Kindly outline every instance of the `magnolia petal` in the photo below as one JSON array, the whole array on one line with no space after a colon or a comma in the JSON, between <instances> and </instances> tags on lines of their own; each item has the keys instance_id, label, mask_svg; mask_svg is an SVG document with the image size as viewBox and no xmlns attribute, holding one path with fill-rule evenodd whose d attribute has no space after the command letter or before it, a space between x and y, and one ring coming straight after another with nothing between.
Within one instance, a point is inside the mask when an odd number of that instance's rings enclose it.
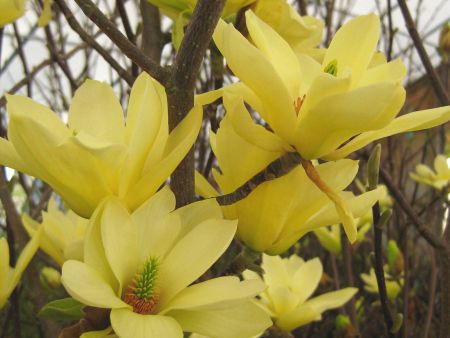
<instances>
[{"instance_id":1,"label":"magnolia petal","mask_svg":"<svg viewBox=\"0 0 450 338\"><path fill-rule=\"evenodd\" d=\"M437 108L419 111L403 115L395 119L385 127L378 130L365 132L355 138L340 148L329 153L322 157L324 160L332 160L342 158L376 140L393 135L408 131L416 131L431 128L444 123L450 120L450 106L446 106Z\"/></svg>"},{"instance_id":2,"label":"magnolia petal","mask_svg":"<svg viewBox=\"0 0 450 338\"><path fill-rule=\"evenodd\" d=\"M198 310L207 311L228 308L243 300L252 298L265 289L266 285L260 280L255 279L251 280L240 281L238 277L231 276L227 276L213 279L193 285L183 290L175 296L164 310L165 313L171 310L178 309Z\"/></svg>"},{"instance_id":3,"label":"magnolia petal","mask_svg":"<svg viewBox=\"0 0 450 338\"><path fill-rule=\"evenodd\" d=\"M328 65L331 61L336 60L338 69L337 76L339 76L351 68L352 75L352 82L357 84L363 72L368 67L376 48L380 33L380 22L378 17L374 14L370 14L363 16L359 16L351 20L345 24L337 31L332 40L325 55L323 66Z\"/></svg>"},{"instance_id":4,"label":"magnolia petal","mask_svg":"<svg viewBox=\"0 0 450 338\"><path fill-rule=\"evenodd\" d=\"M291 311L277 318L275 322L275 325L285 331L289 332L297 328L305 325L315 320L320 319L321 314L316 310L312 307L305 303L298 306L298 307Z\"/></svg>"},{"instance_id":5,"label":"magnolia petal","mask_svg":"<svg viewBox=\"0 0 450 338\"><path fill-rule=\"evenodd\" d=\"M267 284L273 286L284 286L289 287L289 276L285 267L283 260L280 256L271 256L263 254L261 267L263 268L264 272L264 279Z\"/></svg>"},{"instance_id":6,"label":"magnolia petal","mask_svg":"<svg viewBox=\"0 0 450 338\"><path fill-rule=\"evenodd\" d=\"M39 175L35 172L34 172L33 168L27 165L20 156L15 149L12 143L5 139L0 138L0 164L4 166L10 167L22 172L34 176Z\"/></svg>"},{"instance_id":7,"label":"magnolia petal","mask_svg":"<svg viewBox=\"0 0 450 338\"><path fill-rule=\"evenodd\" d=\"M40 240L42 236L43 231L42 226L31 239L24 248L20 254L20 255L13 270L12 277L11 275L8 284L8 288L10 294L17 285L24 271L35 254L39 247Z\"/></svg>"},{"instance_id":8,"label":"magnolia petal","mask_svg":"<svg viewBox=\"0 0 450 338\"><path fill-rule=\"evenodd\" d=\"M269 285L265 293L270 300L270 304L276 317L280 316L289 311L293 309L298 303L296 295L291 289L285 286L277 286Z\"/></svg>"},{"instance_id":9,"label":"magnolia petal","mask_svg":"<svg viewBox=\"0 0 450 338\"><path fill-rule=\"evenodd\" d=\"M95 270L85 263L73 260L70 260L65 262L62 268L62 274L61 281L68 293L75 299L86 305L103 308L126 308L130 306L120 299L112 288L102 276Z\"/></svg>"},{"instance_id":10,"label":"magnolia petal","mask_svg":"<svg viewBox=\"0 0 450 338\"><path fill-rule=\"evenodd\" d=\"M178 215L180 220L182 224L181 231L178 238L180 238L191 231L200 223L209 219L223 219L222 209L214 198L201 201L191 203L183 207L179 208L174 211L174 214Z\"/></svg>"},{"instance_id":11,"label":"magnolia petal","mask_svg":"<svg viewBox=\"0 0 450 338\"><path fill-rule=\"evenodd\" d=\"M53 0L43 0L43 6L41 14L39 17L38 21L38 25L41 27L45 27L49 22L50 21L52 16L52 12L51 7L53 3Z\"/></svg>"},{"instance_id":12,"label":"magnolia petal","mask_svg":"<svg viewBox=\"0 0 450 338\"><path fill-rule=\"evenodd\" d=\"M171 212L175 207L175 197L168 187L166 186L149 199L132 214L133 223L137 225L138 237L137 236L138 245L138 254L141 258L141 263L151 257L156 257L162 260L172 247L179 235L181 226L179 216Z\"/></svg>"},{"instance_id":13,"label":"magnolia petal","mask_svg":"<svg viewBox=\"0 0 450 338\"><path fill-rule=\"evenodd\" d=\"M399 83L387 81L326 97L306 111L300 120L296 131L297 139L295 144L296 148L304 158L309 159L319 158L337 148L351 137L365 131L384 127L398 112L403 104L405 92L403 88ZM381 101L379 97L385 98Z\"/></svg>"},{"instance_id":14,"label":"magnolia petal","mask_svg":"<svg viewBox=\"0 0 450 338\"><path fill-rule=\"evenodd\" d=\"M397 81L401 82L406 75L407 69L401 60L399 58L387 63L383 63L379 65L369 69L364 73L358 85L360 87L361 87L384 81Z\"/></svg>"},{"instance_id":15,"label":"magnolia petal","mask_svg":"<svg viewBox=\"0 0 450 338\"><path fill-rule=\"evenodd\" d=\"M302 264L293 277L292 282L292 288L295 293L299 298L298 303L302 303L308 299L311 296L318 286L323 273L323 267L321 262L319 258L314 258Z\"/></svg>"},{"instance_id":16,"label":"magnolia petal","mask_svg":"<svg viewBox=\"0 0 450 338\"><path fill-rule=\"evenodd\" d=\"M88 79L76 91L69 109L69 127L76 132L83 131L100 139L103 139L113 143L123 143L125 128L124 115L120 103L111 87L105 83Z\"/></svg>"},{"instance_id":17,"label":"magnolia petal","mask_svg":"<svg viewBox=\"0 0 450 338\"><path fill-rule=\"evenodd\" d=\"M376 189L360 195L355 197L352 197L346 200L346 202L350 209L353 215L357 218L362 216L367 213L374 204L382 197L383 193L383 189L380 187ZM339 217L335 209L330 203L324 208L316 215L308 221L304 228L309 231L315 228L327 225L339 223Z\"/></svg>"},{"instance_id":18,"label":"magnolia petal","mask_svg":"<svg viewBox=\"0 0 450 338\"><path fill-rule=\"evenodd\" d=\"M143 175L141 178L129 191L125 198L130 209L135 209L151 196L163 183L179 164L191 148L196 139L201 125L203 112L201 106L195 106L183 120L176 127L170 134L165 147L163 156L161 161L150 166L144 168Z\"/></svg>"},{"instance_id":19,"label":"magnolia petal","mask_svg":"<svg viewBox=\"0 0 450 338\"><path fill-rule=\"evenodd\" d=\"M80 337L81 338L103 338L110 337L110 334L114 333L111 327L106 328L106 329L98 331L91 331L83 333Z\"/></svg>"},{"instance_id":20,"label":"magnolia petal","mask_svg":"<svg viewBox=\"0 0 450 338\"><path fill-rule=\"evenodd\" d=\"M297 97L301 80L300 73L300 69L297 58L295 54L287 42L266 23L255 15L252 11L245 11L246 25L252 41L255 45L267 58L280 76L289 92L292 101Z\"/></svg>"},{"instance_id":21,"label":"magnolia petal","mask_svg":"<svg viewBox=\"0 0 450 338\"><path fill-rule=\"evenodd\" d=\"M434 161L434 167L436 171L436 172L440 178L450 178L449 176L450 174L450 170L448 165L446 156L442 155L437 155Z\"/></svg>"},{"instance_id":22,"label":"magnolia petal","mask_svg":"<svg viewBox=\"0 0 450 338\"><path fill-rule=\"evenodd\" d=\"M130 96L125 133L125 141L129 146L129 152L128 157L121 180L121 194L125 193L130 185L137 181L147 158L150 149L157 149L162 152L168 136L168 125L167 121L168 115L166 94L164 88L155 80L150 77L147 73L143 72L136 80L133 85ZM154 144L157 139L159 144ZM159 156L153 155L159 159Z\"/></svg>"},{"instance_id":23,"label":"magnolia petal","mask_svg":"<svg viewBox=\"0 0 450 338\"><path fill-rule=\"evenodd\" d=\"M48 182L69 205L71 209L81 216L89 219L94 210L104 197L112 194L111 177L114 173L108 168L100 163L97 158L78 145L74 138L70 137L56 147L50 150L54 157L50 156L46 153L45 158L39 158L40 162L44 165L50 176L52 176L51 181Z\"/></svg>"},{"instance_id":24,"label":"magnolia petal","mask_svg":"<svg viewBox=\"0 0 450 338\"><path fill-rule=\"evenodd\" d=\"M10 267L9 264L10 255L9 254L9 248L6 237L1 237L0 240L0 294L4 292L3 290L6 290L8 286L8 279ZM0 302L0 308L2 308L2 304Z\"/></svg>"},{"instance_id":25,"label":"magnolia petal","mask_svg":"<svg viewBox=\"0 0 450 338\"><path fill-rule=\"evenodd\" d=\"M196 170L195 173L195 193L200 196L204 198L210 198L215 197L220 194L216 190L208 181L205 177Z\"/></svg>"},{"instance_id":26,"label":"magnolia petal","mask_svg":"<svg viewBox=\"0 0 450 338\"><path fill-rule=\"evenodd\" d=\"M129 309L112 309L110 317L112 326L117 335L122 338L183 338L183 332L178 322L171 317L156 315L143 315L136 313Z\"/></svg>"},{"instance_id":27,"label":"magnolia petal","mask_svg":"<svg viewBox=\"0 0 450 338\"><path fill-rule=\"evenodd\" d=\"M214 34L214 41L219 49L225 57L228 65L239 78L253 91L257 94L264 104L264 109L259 111L261 115L277 133L284 139L288 141L292 140L292 126L295 122L294 101L297 97L292 97L289 90L277 72L275 68L262 52L254 46L235 29L232 25L228 25L223 21L219 21Z\"/></svg>"},{"instance_id":28,"label":"magnolia petal","mask_svg":"<svg viewBox=\"0 0 450 338\"><path fill-rule=\"evenodd\" d=\"M281 148L275 151L269 151L249 142L236 133L232 123L232 118L227 114L221 123L215 139L216 144L213 150L219 161L223 177L222 182L218 181L222 191L226 193L232 192L246 182L252 177L269 165L274 160L281 156L285 151ZM209 137L214 138L212 132Z\"/></svg>"},{"instance_id":29,"label":"magnolia petal","mask_svg":"<svg viewBox=\"0 0 450 338\"><path fill-rule=\"evenodd\" d=\"M358 292L357 288L350 287L342 289L335 291L326 293L308 300L305 304L307 304L311 307L315 309L319 314L325 311L330 309L334 309L342 306L348 301Z\"/></svg>"},{"instance_id":30,"label":"magnolia petal","mask_svg":"<svg viewBox=\"0 0 450 338\"><path fill-rule=\"evenodd\" d=\"M33 237L41 227L44 227L44 233L41 238L40 242L40 246L44 252L57 262L61 267L65 260L63 253L59 248L55 246L52 242L46 235L45 230L45 226L41 225L32 219L26 214L22 214L22 222L26 231L30 237Z\"/></svg>"},{"instance_id":31,"label":"magnolia petal","mask_svg":"<svg viewBox=\"0 0 450 338\"><path fill-rule=\"evenodd\" d=\"M216 261L229 245L235 233L237 222L235 221L209 219L199 224L179 241L161 264L160 284L165 286L161 291L159 308L163 309L175 295L195 280L211 266ZM198 243L202 243L201 247Z\"/></svg>"},{"instance_id":32,"label":"magnolia petal","mask_svg":"<svg viewBox=\"0 0 450 338\"><path fill-rule=\"evenodd\" d=\"M16 95L5 94L7 101L7 110L11 120L15 117L19 118L28 119L27 123L37 124L44 128L48 134L51 134L51 138L56 143L71 134L64 124L55 113L45 106L38 103L27 97ZM14 145L13 140L8 133L8 137Z\"/></svg>"},{"instance_id":33,"label":"magnolia petal","mask_svg":"<svg viewBox=\"0 0 450 338\"><path fill-rule=\"evenodd\" d=\"M9 23L13 22L20 17L25 14L25 8L26 0L11 1L9 0L2 0L0 3L0 27L2 27Z\"/></svg>"},{"instance_id":34,"label":"magnolia petal","mask_svg":"<svg viewBox=\"0 0 450 338\"><path fill-rule=\"evenodd\" d=\"M171 190L166 186L159 191L144 203L137 209L132 213L132 217L133 221L137 224L143 224L147 223L149 219L156 222L162 219L175 209L176 201L175 196Z\"/></svg>"},{"instance_id":35,"label":"magnolia petal","mask_svg":"<svg viewBox=\"0 0 450 338\"><path fill-rule=\"evenodd\" d=\"M208 311L176 310L171 311L167 314L176 319L184 331L197 333L208 337L223 338L248 338L263 333L265 329L272 325L270 318L264 310L251 301L243 301L237 306L229 308Z\"/></svg>"},{"instance_id":36,"label":"magnolia petal","mask_svg":"<svg viewBox=\"0 0 450 338\"><path fill-rule=\"evenodd\" d=\"M67 129L52 111L29 100L18 100L15 96L10 106L11 121L8 130L8 135L16 150L26 163L31 166L32 172L52 186L63 198L78 214L89 217L103 196L109 192L95 158L73 142ZM37 109L29 116L22 113L20 109Z\"/></svg>"},{"instance_id":37,"label":"magnolia petal","mask_svg":"<svg viewBox=\"0 0 450 338\"><path fill-rule=\"evenodd\" d=\"M294 187L301 186L303 189L295 189L297 196L290 194L296 203L288 215L282 230L277 237L273 241L272 247L267 248L266 252L272 255L279 254L285 251L309 230L305 228L305 224L311 217L322 209L329 201L328 196L323 192L307 177L303 168L299 167L293 171L297 176L297 181L292 180L288 183ZM327 162L319 165L315 167L321 179L326 183L328 187L334 191L340 191L348 186L352 181L356 175L358 170L358 161L346 160L345 161ZM279 177L276 181L283 179ZM281 199L285 202L285 199Z\"/></svg>"},{"instance_id":38,"label":"magnolia petal","mask_svg":"<svg viewBox=\"0 0 450 338\"><path fill-rule=\"evenodd\" d=\"M91 267L98 273L100 274L103 280L104 280L115 290L119 290L119 284L109 264L106 256L101 233L101 221L105 205L111 197L109 197L102 201L94 212L89 222L86 232L84 244L84 262Z\"/></svg>"},{"instance_id":39,"label":"magnolia petal","mask_svg":"<svg viewBox=\"0 0 450 338\"><path fill-rule=\"evenodd\" d=\"M101 221L101 235L106 257L113 272L119 282L119 292L130 283L138 270L139 258L139 249L137 245L138 241L138 235L137 226L132 220L128 212L120 201L115 198L110 198L105 204Z\"/></svg>"},{"instance_id":40,"label":"magnolia petal","mask_svg":"<svg viewBox=\"0 0 450 338\"><path fill-rule=\"evenodd\" d=\"M239 220L238 233L239 238L255 251L260 252L264 252L269 248L282 232L290 213L297 205L302 194L301 190L294 188L299 186L299 182L306 181L306 177L299 177L298 173L299 169L295 169L290 173L277 179L266 182L258 186L244 199L234 204L237 214Z\"/></svg>"},{"instance_id":41,"label":"magnolia petal","mask_svg":"<svg viewBox=\"0 0 450 338\"><path fill-rule=\"evenodd\" d=\"M234 130L237 134L251 144L270 152L277 152L281 154L286 151L293 151L292 147L291 147L277 135L269 131L262 126L255 123L252 119L241 97L238 96L229 91L225 91L224 96L224 105Z\"/></svg>"}]
</instances>

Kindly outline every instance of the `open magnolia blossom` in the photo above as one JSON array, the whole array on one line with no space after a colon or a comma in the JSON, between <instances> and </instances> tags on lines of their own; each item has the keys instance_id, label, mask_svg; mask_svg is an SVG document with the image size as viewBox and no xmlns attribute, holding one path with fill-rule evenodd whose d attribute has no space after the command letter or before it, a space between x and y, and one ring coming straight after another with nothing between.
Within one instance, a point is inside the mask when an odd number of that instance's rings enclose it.
<instances>
[{"instance_id":1,"label":"open magnolia blossom","mask_svg":"<svg viewBox=\"0 0 450 338\"><path fill-rule=\"evenodd\" d=\"M400 292L403 285L404 280L402 276L398 281L393 279L391 275L385 272L385 282L387 291L387 295L390 300L394 300ZM360 276L364 283L365 283L364 288L367 292L371 293L378 294L378 285L375 272L373 267L368 274L360 274Z\"/></svg>"},{"instance_id":2,"label":"open magnolia blossom","mask_svg":"<svg viewBox=\"0 0 450 338\"><path fill-rule=\"evenodd\" d=\"M349 287L335 291L325 293L316 297L310 298L319 284L323 273L323 267L318 257L306 262L295 254L287 258L282 258L278 256L273 256L263 255L262 267L264 271L262 278L267 285L267 289L259 295L258 304L270 314L276 326L283 330L288 332L314 321L321 320L323 312L330 309L334 309L342 306L357 292L356 288ZM259 275L252 271L247 270L243 273L245 280L262 279Z\"/></svg>"},{"instance_id":3,"label":"open magnolia blossom","mask_svg":"<svg viewBox=\"0 0 450 338\"><path fill-rule=\"evenodd\" d=\"M247 197L231 205L222 207L227 219L238 219L238 237L253 250L272 254L279 254L285 251L306 233L320 227L343 222L342 218L337 212L333 204L327 197L307 176L303 168L299 165L289 173L276 179L265 182L256 187ZM280 156L284 151L286 144L274 134L253 123L241 99L231 95L225 95L224 102L227 112L216 134L210 133L211 147L219 162L220 172L213 169L213 175L223 194L232 192L242 185ZM315 167L320 176L335 190L348 205L352 213L357 217L364 215L380 197L382 192L378 189L355 197L351 192L342 192L353 180L358 170L358 162L346 159L333 162L328 162ZM196 174L197 193L205 197L213 197L219 195L200 174ZM344 223L346 233L352 240L356 238L356 229Z\"/></svg>"},{"instance_id":4,"label":"open magnolia blossom","mask_svg":"<svg viewBox=\"0 0 450 338\"><path fill-rule=\"evenodd\" d=\"M222 90L239 91L247 102L260 114L274 132L297 151L305 159L321 159L331 160L342 158L375 140L402 132L425 129L447 122L450 118L450 106L442 107L408 114L395 118L404 103L405 91L401 83L406 71L400 59L387 63L383 54L375 52L380 32L380 23L378 17L372 14L355 18L343 25L337 32L325 53L322 64L305 54L296 53L280 35L251 11L246 11L246 23L252 43L243 36L230 24L220 21L214 33L214 41L226 59L229 67L243 83L226 87ZM214 93L210 93L198 101L213 99Z\"/></svg>"},{"instance_id":5,"label":"open magnolia blossom","mask_svg":"<svg viewBox=\"0 0 450 338\"><path fill-rule=\"evenodd\" d=\"M251 299L266 287L261 281L242 281L232 276L221 277L193 284L223 253L229 245L236 231L236 221L223 220L220 206L213 200L201 201L173 211L175 204L174 194L165 187L131 214L117 197L108 197L93 214L85 242L84 262L69 260L62 267L62 283L73 298L89 306L111 309L110 319L113 330L120 338L181 338L185 330L219 338L250 337L270 326L272 322L263 310L253 303Z\"/></svg>"},{"instance_id":6,"label":"open magnolia blossom","mask_svg":"<svg viewBox=\"0 0 450 338\"><path fill-rule=\"evenodd\" d=\"M84 239L89 220L76 215L72 210L68 210L67 213L62 212L54 199L50 199L47 212L42 213L43 222L40 224L24 213L22 219L25 229L31 237L42 227L43 231L40 242L40 246L44 252L54 259L61 267L66 260L73 259L83 261L83 253Z\"/></svg>"},{"instance_id":7,"label":"open magnolia blossom","mask_svg":"<svg viewBox=\"0 0 450 338\"><path fill-rule=\"evenodd\" d=\"M196 102L203 103L211 101L227 91L240 94L260 115L279 138L272 138L270 147L276 147L280 138L302 157L305 163L313 159L337 160L377 139L401 132L429 128L450 121L450 107L444 107L413 113L394 119L402 107L405 97L405 91L401 83L405 73L405 67L399 59L387 63L383 55L375 50L380 35L380 25L378 17L372 14L355 18L344 25L338 30L325 53L322 64L306 54L296 53L278 33L249 10L245 13L247 27L252 43L239 33L232 25L220 20L214 34L214 41L226 59L229 67L242 82L199 96ZM349 206L324 179L314 181L333 202L341 218L350 241L356 241L356 225ZM247 141L258 145L260 139L248 135ZM317 175L309 163L309 179Z\"/></svg>"},{"instance_id":8,"label":"open magnolia blossom","mask_svg":"<svg viewBox=\"0 0 450 338\"><path fill-rule=\"evenodd\" d=\"M437 190L441 190L447 187L450 180L450 169L447 160L446 156L439 154L434 160L434 170L427 166L423 164L418 164L416 167L416 171L410 173L410 177L417 182L425 184L431 186Z\"/></svg>"},{"instance_id":9,"label":"open magnolia blossom","mask_svg":"<svg viewBox=\"0 0 450 338\"><path fill-rule=\"evenodd\" d=\"M0 27L2 27L9 23L13 22L25 14L27 0L0 0ZM39 26L43 26L47 25L51 18L51 6L54 0L43 0L43 9L38 22Z\"/></svg>"},{"instance_id":10,"label":"open magnolia blossom","mask_svg":"<svg viewBox=\"0 0 450 338\"><path fill-rule=\"evenodd\" d=\"M7 241L5 237L0 238L0 310L4 307L8 299L18 284L23 273L39 247L39 241L43 231L38 231L31 239L20 254L14 268L10 266L10 255Z\"/></svg>"},{"instance_id":11,"label":"open magnolia blossom","mask_svg":"<svg viewBox=\"0 0 450 338\"><path fill-rule=\"evenodd\" d=\"M0 164L13 168L46 181L67 203L73 211L84 217L89 217L105 196L115 195L133 210L154 194L176 167L191 147L198 133L202 117L202 108L194 107L188 115L169 135L167 101L164 88L147 74L143 72L136 80L131 91L126 121L120 104L111 87L104 83L88 80L76 91L68 115L68 127L63 123L54 112L28 98L20 96L7 96L7 108L9 115L8 140L0 139Z\"/></svg>"}]
</instances>

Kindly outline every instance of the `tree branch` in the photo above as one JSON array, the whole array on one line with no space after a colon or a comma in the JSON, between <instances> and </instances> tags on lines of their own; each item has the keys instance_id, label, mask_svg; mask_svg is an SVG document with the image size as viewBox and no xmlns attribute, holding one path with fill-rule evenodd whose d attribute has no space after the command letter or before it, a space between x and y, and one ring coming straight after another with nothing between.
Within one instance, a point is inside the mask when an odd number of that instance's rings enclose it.
<instances>
[{"instance_id":1,"label":"tree branch","mask_svg":"<svg viewBox=\"0 0 450 338\"><path fill-rule=\"evenodd\" d=\"M84 30L75 17L67 5L64 0L56 0L56 2L66 19L71 28L80 36L80 38L97 51L104 59L118 74L122 78L131 86L134 81L134 77L128 72L111 56L109 52L104 49L100 44L96 42L94 38Z\"/></svg>"},{"instance_id":2,"label":"tree branch","mask_svg":"<svg viewBox=\"0 0 450 338\"><path fill-rule=\"evenodd\" d=\"M171 70L171 74L166 86L168 97L169 119L169 127L171 131L181 122L193 106L194 98L195 82L205 53L210 43L212 35L224 6L226 0L199 0L196 6ZM188 154L175 171L171 177L171 186L177 199L177 207L190 203L194 200L194 173L195 165L193 147Z\"/></svg>"},{"instance_id":3,"label":"tree branch","mask_svg":"<svg viewBox=\"0 0 450 338\"><path fill-rule=\"evenodd\" d=\"M428 76L436 94L442 105L450 105L450 99L445 90L431 62L416 28L414 21L411 15L405 0L398 0L398 4L400 8L405 21L406 26L416 48L423 65L425 68Z\"/></svg>"}]
</instances>

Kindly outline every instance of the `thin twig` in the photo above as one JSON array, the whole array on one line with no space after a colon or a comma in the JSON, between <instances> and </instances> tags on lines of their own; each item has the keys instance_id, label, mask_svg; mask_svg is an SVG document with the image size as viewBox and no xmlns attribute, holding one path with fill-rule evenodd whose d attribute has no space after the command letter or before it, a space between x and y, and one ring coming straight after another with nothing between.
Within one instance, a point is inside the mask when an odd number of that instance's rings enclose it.
<instances>
[{"instance_id":1,"label":"thin twig","mask_svg":"<svg viewBox=\"0 0 450 338\"><path fill-rule=\"evenodd\" d=\"M122 78L131 86L134 81L134 77L128 72L112 57L110 53L103 48L94 38L93 36L89 34L85 31L69 8L64 0L56 0L56 2L71 28L80 36L80 38L97 51L104 59L118 74Z\"/></svg>"},{"instance_id":2,"label":"thin twig","mask_svg":"<svg viewBox=\"0 0 450 338\"><path fill-rule=\"evenodd\" d=\"M386 57L387 55L387 59L389 62L392 58L392 53L394 36L394 32L392 16L392 7L391 0L387 0L387 6L388 26L388 43Z\"/></svg>"},{"instance_id":3,"label":"thin twig","mask_svg":"<svg viewBox=\"0 0 450 338\"><path fill-rule=\"evenodd\" d=\"M29 71L28 62L27 62L23 48L23 44L22 39L19 33L18 28L16 23L13 23L13 27L14 33L17 43L17 48L18 52L22 65L22 66L25 76L29 76ZM27 83L27 94L30 98L32 96L31 83Z\"/></svg>"},{"instance_id":4,"label":"thin twig","mask_svg":"<svg viewBox=\"0 0 450 338\"><path fill-rule=\"evenodd\" d=\"M83 12L88 17L113 41L124 54L162 84L165 84L169 74L168 70L162 67L147 56L137 47L131 42L115 27L114 23L109 20L91 0L75 0Z\"/></svg>"},{"instance_id":5,"label":"thin twig","mask_svg":"<svg viewBox=\"0 0 450 338\"><path fill-rule=\"evenodd\" d=\"M393 320L391 312L389 308L387 292L386 284L385 280L383 264L382 241L382 236L383 232L380 226L380 206L378 201L372 208L373 218L374 241L375 263L374 267L375 271L380 299L381 306L387 330L387 335L392 338L395 336L391 331L393 324Z\"/></svg>"},{"instance_id":6,"label":"thin twig","mask_svg":"<svg viewBox=\"0 0 450 338\"><path fill-rule=\"evenodd\" d=\"M350 244L347 239L345 233L342 233L341 241L343 250L344 265L347 278L347 283L349 287L354 287L355 283L353 273L353 264L352 260L353 258ZM359 335L359 326L357 314L356 307L355 297L352 297L348 304L349 310L349 314L352 324L355 329L355 336L358 337Z\"/></svg>"},{"instance_id":7,"label":"thin twig","mask_svg":"<svg viewBox=\"0 0 450 338\"><path fill-rule=\"evenodd\" d=\"M14 94L29 82L32 81L35 76L42 70L53 63L52 59L47 59L39 64L32 70L28 76L26 76L7 91L7 93ZM82 43L82 44L76 47L71 50L66 54L61 56L61 58L68 59L74 55L79 51L86 47L86 43ZM2 96L0 99L0 108L3 108L6 104L6 97Z\"/></svg>"},{"instance_id":8,"label":"thin twig","mask_svg":"<svg viewBox=\"0 0 450 338\"><path fill-rule=\"evenodd\" d=\"M65 59L61 58L61 55L57 49L54 40L52 32L49 26L45 26L45 34L47 39L47 43L48 49L51 55L51 56L61 69L65 75L69 82L71 88L72 94L79 87L73 76L72 72L67 63Z\"/></svg>"},{"instance_id":9,"label":"thin twig","mask_svg":"<svg viewBox=\"0 0 450 338\"><path fill-rule=\"evenodd\" d=\"M422 222L406 199L401 191L394 183L392 179L385 169L380 168L380 176L391 194L395 199L401 208L410 219L417 230L422 237L432 246L445 252L450 255L450 249L446 243L425 224Z\"/></svg>"},{"instance_id":10,"label":"thin twig","mask_svg":"<svg viewBox=\"0 0 450 338\"><path fill-rule=\"evenodd\" d=\"M400 8L405 21L406 26L411 37L413 41L423 65L425 68L428 76L436 94L440 102L444 105L450 105L450 99L445 90L435 70L425 49L422 41L417 31L416 26L412 17L409 10L405 0L398 0L398 4Z\"/></svg>"}]
</instances>

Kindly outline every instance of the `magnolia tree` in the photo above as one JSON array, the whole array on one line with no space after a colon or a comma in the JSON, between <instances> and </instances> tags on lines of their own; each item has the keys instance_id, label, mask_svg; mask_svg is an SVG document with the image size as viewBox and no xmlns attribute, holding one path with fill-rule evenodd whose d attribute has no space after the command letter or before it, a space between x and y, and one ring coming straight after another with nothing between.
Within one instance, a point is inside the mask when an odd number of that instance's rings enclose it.
<instances>
[{"instance_id":1,"label":"magnolia tree","mask_svg":"<svg viewBox=\"0 0 450 338\"><path fill-rule=\"evenodd\" d=\"M416 88L410 85L413 56L407 65L394 54L397 31L392 2L378 8L389 23L385 24L375 12L348 18L334 1L313 3L278 0L182 0L50 1L0 0L0 22L3 38L3 83L11 83L1 100L0 197L3 207L0 228L0 337L118 337L129 338L192 337L290 337L417 336L448 337L450 330L450 234L447 226L450 171L445 153L445 123L450 120L449 97L416 29L405 1L398 0L397 14L402 14L411 36L401 38L417 50L425 76L434 101L425 105L406 97ZM445 25L440 38L441 65L436 68L448 79L450 32ZM48 52L50 56L37 64L33 61ZM17 77L17 65L22 67L24 78ZM428 166L435 156L434 169Z\"/></svg>"}]
</instances>

